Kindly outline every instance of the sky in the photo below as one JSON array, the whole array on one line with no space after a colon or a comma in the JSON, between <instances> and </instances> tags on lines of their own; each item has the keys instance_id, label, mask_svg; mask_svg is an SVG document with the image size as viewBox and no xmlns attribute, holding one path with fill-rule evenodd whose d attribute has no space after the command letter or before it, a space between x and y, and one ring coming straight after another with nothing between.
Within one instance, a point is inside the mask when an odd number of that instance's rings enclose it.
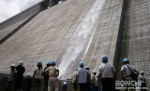
<instances>
[{"instance_id":1,"label":"sky","mask_svg":"<svg viewBox=\"0 0 150 91\"><path fill-rule=\"evenodd\" d=\"M15 15L28 8L32 6L41 1L44 1L42 0L0 0L0 23Z\"/></svg>"}]
</instances>

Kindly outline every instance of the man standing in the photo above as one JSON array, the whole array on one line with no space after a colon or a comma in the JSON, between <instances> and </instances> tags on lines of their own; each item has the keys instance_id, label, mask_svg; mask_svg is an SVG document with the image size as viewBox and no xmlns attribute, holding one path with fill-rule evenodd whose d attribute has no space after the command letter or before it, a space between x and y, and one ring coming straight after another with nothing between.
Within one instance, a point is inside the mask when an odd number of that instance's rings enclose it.
<instances>
[{"instance_id":1,"label":"man standing","mask_svg":"<svg viewBox=\"0 0 150 91\"><path fill-rule=\"evenodd\" d=\"M37 64L37 66L34 71L33 78L33 91L41 91L42 85L41 87L42 83L42 72L43 74L42 61L40 59Z\"/></svg>"},{"instance_id":2,"label":"man standing","mask_svg":"<svg viewBox=\"0 0 150 91\"><path fill-rule=\"evenodd\" d=\"M67 82L63 82L62 89L62 91L67 91Z\"/></svg>"},{"instance_id":3,"label":"man standing","mask_svg":"<svg viewBox=\"0 0 150 91\"><path fill-rule=\"evenodd\" d=\"M78 70L78 74L77 78L78 78L79 87L80 91L86 91L86 88L87 76L88 73L87 72L84 68L84 63L82 62L80 62L80 69Z\"/></svg>"},{"instance_id":4,"label":"man standing","mask_svg":"<svg viewBox=\"0 0 150 91\"><path fill-rule=\"evenodd\" d=\"M93 75L92 75L91 79L92 91L98 91L98 85L97 80L96 71L93 71Z\"/></svg>"},{"instance_id":5,"label":"man standing","mask_svg":"<svg viewBox=\"0 0 150 91\"><path fill-rule=\"evenodd\" d=\"M58 78L57 78L59 75L59 69L57 69L56 64L53 60L51 63L51 66L46 69L45 72L48 73L49 79L49 84L50 88L49 91L58 91Z\"/></svg>"},{"instance_id":6,"label":"man standing","mask_svg":"<svg viewBox=\"0 0 150 91\"><path fill-rule=\"evenodd\" d=\"M103 57L102 55L102 59L103 65L102 63L99 67L99 79L102 83L102 91L115 91L115 78L114 80L115 69L113 65L108 63L108 57L104 55Z\"/></svg>"},{"instance_id":7,"label":"man standing","mask_svg":"<svg viewBox=\"0 0 150 91\"><path fill-rule=\"evenodd\" d=\"M48 91L48 85L49 77L47 73L43 72L44 80L44 91ZM51 66L51 61L48 61L46 64L46 68L45 66L44 71L49 67Z\"/></svg>"},{"instance_id":8,"label":"man standing","mask_svg":"<svg viewBox=\"0 0 150 91\"><path fill-rule=\"evenodd\" d=\"M86 88L87 86L87 91L91 91L91 75L89 70L90 68L91 67L87 66L85 68L87 71L87 82L86 86L87 84Z\"/></svg>"},{"instance_id":9,"label":"man standing","mask_svg":"<svg viewBox=\"0 0 150 91\"><path fill-rule=\"evenodd\" d=\"M25 80L26 80L26 91L31 91L32 85L32 81L33 81L32 77L30 73L27 73Z\"/></svg>"},{"instance_id":10,"label":"man standing","mask_svg":"<svg viewBox=\"0 0 150 91\"><path fill-rule=\"evenodd\" d=\"M133 77L132 77L131 73L135 72L139 73L138 72L133 66L129 65L129 59L128 58L124 58L123 60L123 64L124 64L121 68L121 76L123 80L130 82L130 81L134 81ZM134 87L135 85L134 86L128 85L125 87L125 91L128 91L128 87ZM135 91L135 88L131 89L129 90ZM132 83L132 85L133 85L133 84Z\"/></svg>"},{"instance_id":11,"label":"man standing","mask_svg":"<svg viewBox=\"0 0 150 91\"><path fill-rule=\"evenodd\" d=\"M148 81L148 79L146 79L145 75L144 77L144 71L140 71L140 76L139 74L138 79L141 83L141 86L140 91L146 91L147 90L146 85Z\"/></svg>"},{"instance_id":12,"label":"man standing","mask_svg":"<svg viewBox=\"0 0 150 91\"><path fill-rule=\"evenodd\" d=\"M15 64L12 64L10 67L11 72L10 73L10 74L7 85L7 90L5 91L14 91L14 87L16 80L16 68Z\"/></svg>"},{"instance_id":13,"label":"man standing","mask_svg":"<svg viewBox=\"0 0 150 91\"><path fill-rule=\"evenodd\" d=\"M78 87L78 83L77 78L78 70L77 68L75 72L73 72L71 79L71 81L70 81L73 85L74 91L77 91Z\"/></svg>"},{"instance_id":14,"label":"man standing","mask_svg":"<svg viewBox=\"0 0 150 91\"><path fill-rule=\"evenodd\" d=\"M22 87L23 79L23 75L25 71L25 66L24 68L23 63L24 62L20 61L17 63L20 64L16 67L17 75L16 84L15 85L16 91L22 91Z\"/></svg>"}]
</instances>

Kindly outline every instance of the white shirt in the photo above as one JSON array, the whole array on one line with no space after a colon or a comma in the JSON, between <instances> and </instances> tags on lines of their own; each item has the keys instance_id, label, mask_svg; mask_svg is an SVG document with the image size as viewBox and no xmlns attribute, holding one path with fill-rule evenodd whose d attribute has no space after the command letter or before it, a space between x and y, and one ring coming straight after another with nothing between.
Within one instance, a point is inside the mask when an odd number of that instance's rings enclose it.
<instances>
[{"instance_id":1,"label":"white shirt","mask_svg":"<svg viewBox=\"0 0 150 91\"><path fill-rule=\"evenodd\" d=\"M87 81L87 72L84 68L80 68L78 71L78 74L77 74L79 78L78 77L78 82L81 83L86 83Z\"/></svg>"},{"instance_id":2,"label":"white shirt","mask_svg":"<svg viewBox=\"0 0 150 91\"><path fill-rule=\"evenodd\" d=\"M121 67L121 70L123 72L123 76L129 76L131 72L130 69L133 71L136 69L132 66L128 64L124 65ZM129 65L130 69L128 68ZM127 66L128 65L128 66Z\"/></svg>"},{"instance_id":3,"label":"white shirt","mask_svg":"<svg viewBox=\"0 0 150 91\"><path fill-rule=\"evenodd\" d=\"M42 77L42 75L43 69L41 69L39 70L37 66L35 69L35 77L33 78L36 78L41 79Z\"/></svg>"},{"instance_id":4,"label":"white shirt","mask_svg":"<svg viewBox=\"0 0 150 91\"><path fill-rule=\"evenodd\" d=\"M115 72L115 70L114 66L108 63L104 63L100 65L99 68L99 74L102 74L102 78L113 78L114 76L113 77L113 72Z\"/></svg>"}]
</instances>

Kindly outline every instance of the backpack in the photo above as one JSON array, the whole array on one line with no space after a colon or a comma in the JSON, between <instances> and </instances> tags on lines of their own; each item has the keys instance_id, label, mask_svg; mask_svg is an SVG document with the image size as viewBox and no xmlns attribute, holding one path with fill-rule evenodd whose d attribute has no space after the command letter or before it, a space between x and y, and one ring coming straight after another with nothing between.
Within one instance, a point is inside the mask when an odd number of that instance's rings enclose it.
<instances>
[{"instance_id":1,"label":"backpack","mask_svg":"<svg viewBox=\"0 0 150 91\"><path fill-rule=\"evenodd\" d=\"M133 72L130 67L127 65L127 66L129 69L131 73L130 72L130 77L135 81L139 80L138 79L138 72L134 70Z\"/></svg>"},{"instance_id":2,"label":"backpack","mask_svg":"<svg viewBox=\"0 0 150 91\"><path fill-rule=\"evenodd\" d=\"M57 70L55 66L52 66L48 68L48 76L51 77L57 77Z\"/></svg>"}]
</instances>

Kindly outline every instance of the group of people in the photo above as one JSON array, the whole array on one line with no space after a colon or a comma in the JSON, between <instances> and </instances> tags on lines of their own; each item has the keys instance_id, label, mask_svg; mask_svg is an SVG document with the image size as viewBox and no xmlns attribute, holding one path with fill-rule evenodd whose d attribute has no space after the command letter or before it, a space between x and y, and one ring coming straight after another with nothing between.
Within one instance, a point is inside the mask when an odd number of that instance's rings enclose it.
<instances>
[{"instance_id":1,"label":"group of people","mask_svg":"<svg viewBox=\"0 0 150 91\"><path fill-rule=\"evenodd\" d=\"M79 91L114 91L116 90L115 81L115 76L116 72L115 68L112 64L108 63L108 57L104 55L101 59L102 60L102 64L99 67L98 72L94 71L92 73L92 75L91 75L89 66L84 67L84 63L82 62L80 62L79 66L81 67L77 69L73 73L71 78L69 82L73 84L74 91L77 91L79 86ZM46 64L46 66L43 70L42 65L42 61L39 60L37 63L37 67L35 68L33 76L29 73L25 76L26 91L31 91L31 88L33 88L33 91L58 91L58 82L59 70L56 66L56 62L54 61L48 61ZM9 88L10 91L22 91L23 77L24 71L25 73L25 68L22 61L19 61L18 65L17 67L14 63L10 66L11 70L10 76L8 81L7 88ZM145 87L146 88L146 83L148 82L144 75L144 71L141 71L139 76L137 79L133 79L137 77L135 75L133 78L133 73L138 73L138 71L131 65L129 65L129 61L128 58L124 58L123 60L123 64L120 71L121 73L121 77L123 81L129 81L133 80L135 81L140 80L141 82L141 87ZM64 81L62 88L62 91L67 91L67 86L68 82ZM146 91L146 89L142 89L140 90L142 91ZM128 91L129 88L125 88L126 91ZM43 86L42 84L42 80L44 84ZM136 89L132 89L133 91Z\"/></svg>"},{"instance_id":2,"label":"group of people","mask_svg":"<svg viewBox=\"0 0 150 91\"><path fill-rule=\"evenodd\" d=\"M56 66L56 65L55 61L48 61L46 64L46 66L43 70L42 65L42 61L39 60L37 63L37 66L34 71L33 76L29 73L27 73L26 77L25 75L25 80L26 90L24 91L31 91L32 87L33 89L33 91L44 91L48 91L48 87L49 87L49 91L58 91L58 78L57 78L59 75L59 70ZM8 81L7 86L6 85L7 90L12 91L22 91L23 77L23 75L25 71L25 67L23 66L23 62L21 61L20 60L18 66L17 66L14 64L10 65L11 71ZM42 81L44 81L44 86L42 85ZM43 87L43 90L42 89Z\"/></svg>"},{"instance_id":3,"label":"group of people","mask_svg":"<svg viewBox=\"0 0 150 91\"><path fill-rule=\"evenodd\" d=\"M86 66L84 69L84 63L82 62L80 62L80 68L76 69L76 71L72 74L71 81L72 85L73 83L74 91L77 91L79 85L79 91L114 91L119 88L116 88L116 81L115 77L116 72L115 68L112 64L108 63L108 58L105 54L101 59L102 60L102 64L100 65L98 70L98 74L97 75L96 71L93 71L92 76L91 74L89 70L90 70L89 66ZM140 81L140 88L137 88L141 91L145 91L147 90L146 85L148 81L145 77L144 75L144 71L141 71L139 75L138 71L135 68L135 67L129 64L129 60L128 58L124 58L122 62L123 62L123 64L120 70L121 75L121 79L120 82L125 82L126 84L121 83L123 84L119 85L122 87L121 90L130 91L135 91L136 87L135 88L137 80L139 83ZM130 84L134 82L136 83L132 84ZM133 86L132 88L130 87Z\"/></svg>"},{"instance_id":4,"label":"group of people","mask_svg":"<svg viewBox=\"0 0 150 91\"><path fill-rule=\"evenodd\" d=\"M71 78L70 81L73 85L74 91L77 91L78 90L78 86L79 86L79 90L82 91L99 91L100 88L98 82L98 76L96 76L96 71L93 71L93 75L91 75L90 71L90 67L88 66L87 65L84 69L84 63L82 62L80 62L80 68L76 69L74 73L73 73Z\"/></svg>"},{"instance_id":5,"label":"group of people","mask_svg":"<svg viewBox=\"0 0 150 91\"><path fill-rule=\"evenodd\" d=\"M10 67L11 71L8 81L7 86L7 90L14 91L21 91L22 87L23 79L23 75L25 71L25 66L24 68L23 63L24 62L20 61L18 62L18 66L17 66L14 64L13 63Z\"/></svg>"},{"instance_id":6,"label":"group of people","mask_svg":"<svg viewBox=\"0 0 150 91\"><path fill-rule=\"evenodd\" d=\"M79 85L79 91L115 91L115 70L114 66L108 63L108 59L107 56L103 56L102 59L103 65L102 63L99 67L98 76L97 73L95 70L92 72L92 76L90 72L90 67L88 66L87 65L84 69L84 63L82 62L80 62L80 68L76 69L76 70L73 74L71 80L72 84L73 82L74 91L77 91Z\"/></svg>"}]
</instances>

